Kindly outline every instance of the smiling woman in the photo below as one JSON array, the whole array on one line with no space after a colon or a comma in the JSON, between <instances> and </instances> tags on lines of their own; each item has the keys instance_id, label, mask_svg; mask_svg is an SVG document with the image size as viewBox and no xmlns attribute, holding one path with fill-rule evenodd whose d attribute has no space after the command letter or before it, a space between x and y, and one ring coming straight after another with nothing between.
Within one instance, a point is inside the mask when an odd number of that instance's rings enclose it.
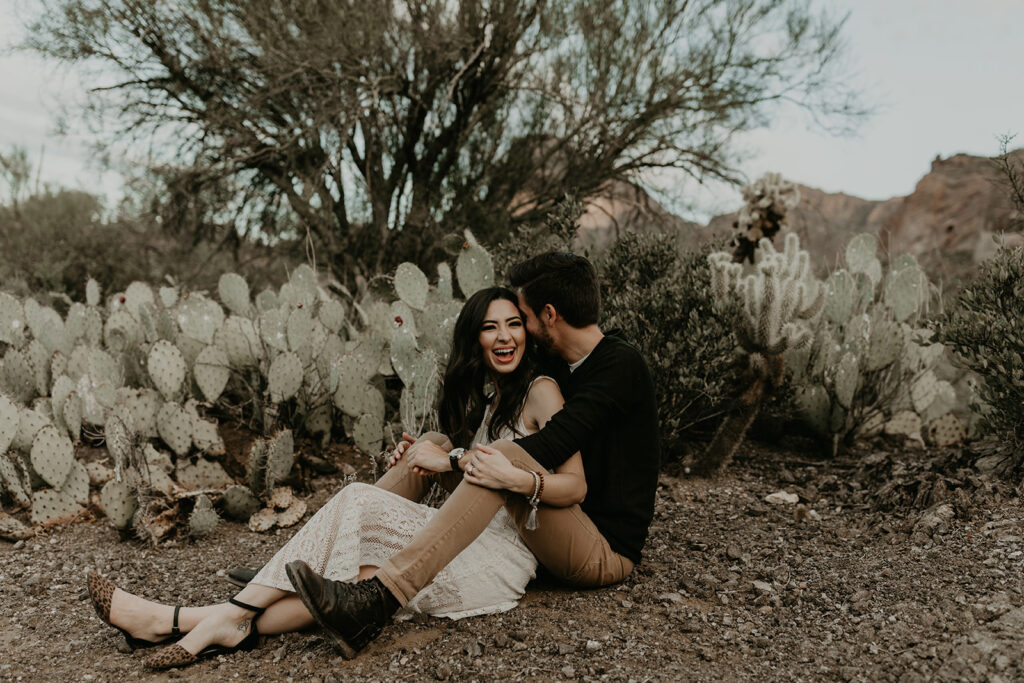
<instances>
[{"instance_id":1,"label":"smiling woman","mask_svg":"<svg viewBox=\"0 0 1024 683\"><path fill-rule=\"evenodd\" d=\"M456 446L469 447L476 433L491 398L486 387L492 386L496 399L490 411L488 438L493 439L503 430L518 431L517 425L536 365L533 349L526 332L515 294L507 288L495 287L479 291L467 301L455 326L452 352L444 379L445 390L439 410L439 420L442 431L449 436Z\"/></svg>"}]
</instances>

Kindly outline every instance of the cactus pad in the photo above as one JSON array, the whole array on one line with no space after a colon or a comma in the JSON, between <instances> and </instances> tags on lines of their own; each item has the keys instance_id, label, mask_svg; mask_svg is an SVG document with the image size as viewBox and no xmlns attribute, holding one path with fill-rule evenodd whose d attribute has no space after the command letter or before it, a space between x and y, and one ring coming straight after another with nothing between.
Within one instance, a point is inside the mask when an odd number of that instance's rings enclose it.
<instances>
[{"instance_id":1,"label":"cactus pad","mask_svg":"<svg viewBox=\"0 0 1024 683\"><path fill-rule=\"evenodd\" d=\"M448 263L442 262L437 265L438 276L437 287L438 300L442 303L447 303L452 301L454 296L453 287L453 278L451 269Z\"/></svg>"},{"instance_id":2,"label":"cactus pad","mask_svg":"<svg viewBox=\"0 0 1024 683\"><path fill-rule=\"evenodd\" d=\"M200 419L193 419L193 426L192 441L196 449L208 455L223 455L226 451L224 442L215 423Z\"/></svg>"},{"instance_id":3,"label":"cactus pad","mask_svg":"<svg viewBox=\"0 0 1024 683\"><path fill-rule=\"evenodd\" d=\"M6 453L17 434L20 420L19 409L12 401L2 394L0 394L0 456Z\"/></svg>"},{"instance_id":4,"label":"cactus pad","mask_svg":"<svg viewBox=\"0 0 1024 683\"><path fill-rule=\"evenodd\" d=\"M68 437L58 432L57 428L50 424L41 428L36 435L31 448L31 461L33 469L45 481L52 486L58 487L64 483L74 463L74 449L72 443Z\"/></svg>"},{"instance_id":5,"label":"cactus pad","mask_svg":"<svg viewBox=\"0 0 1024 683\"><path fill-rule=\"evenodd\" d=\"M175 319L183 334L206 345L214 342L214 335L224 322L224 314L220 305L198 293L190 293L178 303Z\"/></svg>"},{"instance_id":6,"label":"cactus pad","mask_svg":"<svg viewBox=\"0 0 1024 683\"><path fill-rule=\"evenodd\" d=\"M286 528L297 524L305 514L307 510L307 506L306 502L298 498L294 498L288 507L276 513L276 522L279 527Z\"/></svg>"},{"instance_id":7,"label":"cactus pad","mask_svg":"<svg viewBox=\"0 0 1024 683\"><path fill-rule=\"evenodd\" d=\"M84 465L80 462L76 460L73 464L66 479L58 489L65 494L78 504L85 505L89 503L89 495L90 477Z\"/></svg>"},{"instance_id":8,"label":"cactus pad","mask_svg":"<svg viewBox=\"0 0 1024 683\"><path fill-rule=\"evenodd\" d=\"M221 504L226 515L232 519L239 521L246 521L261 508L258 500L246 486L232 485L225 490L221 500Z\"/></svg>"},{"instance_id":9,"label":"cactus pad","mask_svg":"<svg viewBox=\"0 0 1024 683\"><path fill-rule=\"evenodd\" d=\"M235 273L225 273L219 278L218 293L221 301L233 314L248 317L251 310L249 285L246 280L241 276Z\"/></svg>"},{"instance_id":10,"label":"cactus pad","mask_svg":"<svg viewBox=\"0 0 1024 683\"><path fill-rule=\"evenodd\" d=\"M20 348L26 340L27 323L23 306L16 298L4 292L0 292L0 342L8 344L16 348Z\"/></svg>"},{"instance_id":11,"label":"cactus pad","mask_svg":"<svg viewBox=\"0 0 1024 683\"><path fill-rule=\"evenodd\" d=\"M383 437L383 424L376 415L363 414L355 420L353 431L353 438L357 447L364 453L368 455L375 455L379 453L381 444Z\"/></svg>"},{"instance_id":12,"label":"cactus pad","mask_svg":"<svg viewBox=\"0 0 1024 683\"><path fill-rule=\"evenodd\" d=\"M396 269L394 277L395 290L400 299L413 309L422 310L426 304L429 285L426 275L414 264L407 262L402 262Z\"/></svg>"},{"instance_id":13,"label":"cactus pad","mask_svg":"<svg viewBox=\"0 0 1024 683\"><path fill-rule=\"evenodd\" d=\"M303 374L302 363L297 354L290 352L286 352L277 356L272 363L268 372L268 387L271 401L276 403L290 399L295 395L302 386Z\"/></svg>"},{"instance_id":14,"label":"cactus pad","mask_svg":"<svg viewBox=\"0 0 1024 683\"><path fill-rule=\"evenodd\" d=\"M199 495L196 500L195 505L189 519L189 535L195 537L201 537L209 534L215 529L220 519L214 510L210 499L205 495Z\"/></svg>"},{"instance_id":15,"label":"cactus pad","mask_svg":"<svg viewBox=\"0 0 1024 683\"><path fill-rule=\"evenodd\" d=\"M288 317L286 311L279 309L272 309L263 312L259 318L259 330L261 338L266 345L280 351L289 351L287 329Z\"/></svg>"},{"instance_id":16,"label":"cactus pad","mask_svg":"<svg viewBox=\"0 0 1024 683\"><path fill-rule=\"evenodd\" d=\"M952 446L962 442L967 436L966 429L958 417L951 412L928 423L926 431L929 442L938 447Z\"/></svg>"},{"instance_id":17,"label":"cactus pad","mask_svg":"<svg viewBox=\"0 0 1024 683\"><path fill-rule=\"evenodd\" d=\"M493 286L494 282L494 271L492 258L486 250L474 241L467 241L457 257L456 266L456 274L460 290L466 298L482 289Z\"/></svg>"},{"instance_id":18,"label":"cactus pad","mask_svg":"<svg viewBox=\"0 0 1024 683\"><path fill-rule=\"evenodd\" d=\"M34 493L32 497L32 503L31 520L33 524L47 524L70 519L82 511L82 507L75 502L70 496L54 489L43 489Z\"/></svg>"},{"instance_id":19,"label":"cactus pad","mask_svg":"<svg viewBox=\"0 0 1024 683\"><path fill-rule=\"evenodd\" d=\"M31 502L24 483L19 473L18 467L11 458L0 451L0 490L6 489L14 500L17 505L25 507L29 506Z\"/></svg>"},{"instance_id":20,"label":"cactus pad","mask_svg":"<svg viewBox=\"0 0 1024 683\"><path fill-rule=\"evenodd\" d=\"M345 320L345 308L341 303L333 299L329 299L322 302L318 314L320 322L331 332L336 334L340 332Z\"/></svg>"},{"instance_id":21,"label":"cactus pad","mask_svg":"<svg viewBox=\"0 0 1024 683\"><path fill-rule=\"evenodd\" d=\"M259 496L263 494L266 490L266 476L268 453L268 446L266 441L258 440L252 443L250 450L248 478L250 491Z\"/></svg>"},{"instance_id":22,"label":"cactus pad","mask_svg":"<svg viewBox=\"0 0 1024 683\"><path fill-rule=\"evenodd\" d=\"M877 258L878 244L877 240L872 234L862 233L851 239L846 246L845 255L846 264L852 273L864 273L876 286L881 279L881 264Z\"/></svg>"},{"instance_id":23,"label":"cactus pad","mask_svg":"<svg viewBox=\"0 0 1024 683\"><path fill-rule=\"evenodd\" d=\"M214 402L218 399L224 390L230 377L229 359L225 351L216 345L209 345L203 349L196 358L193 367L193 374L197 385L208 402Z\"/></svg>"},{"instance_id":24,"label":"cactus pad","mask_svg":"<svg viewBox=\"0 0 1024 683\"><path fill-rule=\"evenodd\" d=\"M275 482L285 479L291 470L294 459L294 442L291 430L284 430L276 435L268 445L267 460L267 465L269 476Z\"/></svg>"},{"instance_id":25,"label":"cactus pad","mask_svg":"<svg viewBox=\"0 0 1024 683\"><path fill-rule=\"evenodd\" d=\"M233 480L218 462L199 457L194 465L183 459L179 459L176 471L176 479L181 486L190 489L218 489L233 484Z\"/></svg>"},{"instance_id":26,"label":"cactus pad","mask_svg":"<svg viewBox=\"0 0 1024 683\"><path fill-rule=\"evenodd\" d=\"M149 373L156 387L167 401L175 400L180 394L186 375L186 364L181 352L174 345L167 341L162 340L155 343L149 352L147 365Z\"/></svg>"},{"instance_id":27,"label":"cactus pad","mask_svg":"<svg viewBox=\"0 0 1024 683\"><path fill-rule=\"evenodd\" d=\"M44 427L51 424L49 420L42 414L38 411L26 408L20 408L18 430L11 444L13 448L20 451L27 452L32 449L36 435Z\"/></svg>"},{"instance_id":28,"label":"cactus pad","mask_svg":"<svg viewBox=\"0 0 1024 683\"><path fill-rule=\"evenodd\" d=\"M921 434L922 421L917 413L911 410L905 410L897 413L887 422L884 428L885 433L894 436L904 436L912 438L920 438Z\"/></svg>"},{"instance_id":29,"label":"cactus pad","mask_svg":"<svg viewBox=\"0 0 1024 683\"><path fill-rule=\"evenodd\" d=\"M938 380L935 375L931 370L927 370L915 381L911 387L911 398L915 409L919 414L923 414L935 399L937 394L938 386Z\"/></svg>"},{"instance_id":30,"label":"cactus pad","mask_svg":"<svg viewBox=\"0 0 1024 683\"><path fill-rule=\"evenodd\" d=\"M891 271L885 286L884 297L886 302L892 310L896 320L900 322L906 321L918 313L927 296L927 280L922 271L915 265Z\"/></svg>"},{"instance_id":31,"label":"cactus pad","mask_svg":"<svg viewBox=\"0 0 1024 683\"><path fill-rule=\"evenodd\" d=\"M224 350L232 368L244 368L254 366L263 358L264 353L255 324L252 320L234 314L222 323L215 335L215 342L217 346Z\"/></svg>"},{"instance_id":32,"label":"cactus pad","mask_svg":"<svg viewBox=\"0 0 1024 683\"><path fill-rule=\"evenodd\" d=\"M834 388L837 403L848 410L852 405L854 396L859 386L861 377L857 357L852 353L847 352L841 357L835 370L834 381Z\"/></svg>"},{"instance_id":33,"label":"cactus pad","mask_svg":"<svg viewBox=\"0 0 1024 683\"><path fill-rule=\"evenodd\" d=\"M3 359L2 370L0 374L0 391L6 391L17 403L28 404L37 394L35 373L27 356L24 352L11 347L6 352Z\"/></svg>"},{"instance_id":34,"label":"cactus pad","mask_svg":"<svg viewBox=\"0 0 1024 683\"><path fill-rule=\"evenodd\" d=\"M119 310L112 313L108 318L104 330L104 341L107 348L118 354L138 344L143 338L143 332L139 323L132 315L123 310Z\"/></svg>"},{"instance_id":35,"label":"cactus pad","mask_svg":"<svg viewBox=\"0 0 1024 683\"><path fill-rule=\"evenodd\" d=\"M277 522L277 517L274 509L268 507L260 510L251 516L248 522L248 526L251 531L258 533L264 532L273 528Z\"/></svg>"},{"instance_id":36,"label":"cactus pad","mask_svg":"<svg viewBox=\"0 0 1024 683\"><path fill-rule=\"evenodd\" d=\"M159 287L158 294L160 301L165 308L172 308L178 301L179 293L177 287Z\"/></svg>"},{"instance_id":37,"label":"cactus pad","mask_svg":"<svg viewBox=\"0 0 1024 683\"><path fill-rule=\"evenodd\" d=\"M98 282L94 278L89 278L86 283L86 303L91 307L95 307L99 305L101 301L101 290Z\"/></svg>"},{"instance_id":38,"label":"cactus pad","mask_svg":"<svg viewBox=\"0 0 1024 683\"><path fill-rule=\"evenodd\" d=\"M157 428L160 436L176 455L183 456L189 452L192 442L192 419L186 410L175 403L167 402L160 409L157 415Z\"/></svg>"},{"instance_id":39,"label":"cactus pad","mask_svg":"<svg viewBox=\"0 0 1024 683\"><path fill-rule=\"evenodd\" d=\"M103 487L100 493L100 504L104 512L115 528L124 529L129 525L138 506L137 500L132 490L126 483L116 480L110 480Z\"/></svg>"},{"instance_id":40,"label":"cactus pad","mask_svg":"<svg viewBox=\"0 0 1024 683\"><path fill-rule=\"evenodd\" d=\"M255 298L255 303L257 311L261 314L271 310L275 310L280 308L280 303L277 295L272 289L263 289Z\"/></svg>"}]
</instances>

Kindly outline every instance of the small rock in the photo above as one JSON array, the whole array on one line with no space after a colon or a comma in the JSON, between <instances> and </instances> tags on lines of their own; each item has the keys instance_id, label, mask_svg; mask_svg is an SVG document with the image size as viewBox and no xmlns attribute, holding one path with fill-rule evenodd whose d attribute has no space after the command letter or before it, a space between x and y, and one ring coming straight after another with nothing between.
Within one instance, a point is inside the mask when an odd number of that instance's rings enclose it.
<instances>
[{"instance_id":1,"label":"small rock","mask_svg":"<svg viewBox=\"0 0 1024 683\"><path fill-rule=\"evenodd\" d=\"M765 502L776 505L789 504L796 505L799 501L799 496L794 493L789 493L785 491L777 491L764 497Z\"/></svg>"},{"instance_id":2,"label":"small rock","mask_svg":"<svg viewBox=\"0 0 1024 683\"><path fill-rule=\"evenodd\" d=\"M527 634L525 631L517 630L511 632L509 634L512 639L521 642L525 641Z\"/></svg>"},{"instance_id":3,"label":"small rock","mask_svg":"<svg viewBox=\"0 0 1024 683\"><path fill-rule=\"evenodd\" d=\"M504 648L508 646L509 640L508 636L504 632L500 632L494 636L494 646L500 648Z\"/></svg>"},{"instance_id":4,"label":"small rock","mask_svg":"<svg viewBox=\"0 0 1024 683\"><path fill-rule=\"evenodd\" d=\"M774 591L773 587L769 583L762 581L756 580L751 583L756 591L763 594L767 594Z\"/></svg>"},{"instance_id":5,"label":"small rock","mask_svg":"<svg viewBox=\"0 0 1024 683\"><path fill-rule=\"evenodd\" d=\"M676 592L666 592L668 593L663 593L658 596L658 600L664 602L669 602L675 604L680 604L683 600L682 596Z\"/></svg>"},{"instance_id":6,"label":"small rock","mask_svg":"<svg viewBox=\"0 0 1024 683\"><path fill-rule=\"evenodd\" d=\"M446 664L442 663L435 668L434 675L437 680L444 681L448 680L451 676L451 671L450 667Z\"/></svg>"},{"instance_id":7,"label":"small rock","mask_svg":"<svg viewBox=\"0 0 1024 683\"><path fill-rule=\"evenodd\" d=\"M570 665L565 665L560 670L563 675L568 678L572 678L575 677L575 671L574 667Z\"/></svg>"},{"instance_id":8,"label":"small rock","mask_svg":"<svg viewBox=\"0 0 1024 683\"><path fill-rule=\"evenodd\" d=\"M631 601L627 599L623 599L620 604L624 609L628 609L632 608L633 604L632 601Z\"/></svg>"},{"instance_id":9,"label":"small rock","mask_svg":"<svg viewBox=\"0 0 1024 683\"><path fill-rule=\"evenodd\" d=\"M469 641L463 648L466 653L467 654L473 657L480 657L483 653L483 644L478 640L474 639Z\"/></svg>"},{"instance_id":10,"label":"small rock","mask_svg":"<svg viewBox=\"0 0 1024 683\"><path fill-rule=\"evenodd\" d=\"M602 649L602 645L600 641L592 640L588 640L586 644L586 650L591 653L599 651Z\"/></svg>"},{"instance_id":11,"label":"small rock","mask_svg":"<svg viewBox=\"0 0 1024 683\"><path fill-rule=\"evenodd\" d=\"M287 646L283 645L275 650L273 656L273 663L277 663L281 661L286 655L287 651Z\"/></svg>"},{"instance_id":12,"label":"small rock","mask_svg":"<svg viewBox=\"0 0 1024 683\"><path fill-rule=\"evenodd\" d=\"M861 589L854 593L850 598L850 602L855 604L860 602L870 597L871 597L871 592L865 589Z\"/></svg>"},{"instance_id":13,"label":"small rock","mask_svg":"<svg viewBox=\"0 0 1024 683\"><path fill-rule=\"evenodd\" d=\"M726 555L728 559L733 560L741 560L743 557L743 551L739 546L735 545L729 545L726 550Z\"/></svg>"}]
</instances>

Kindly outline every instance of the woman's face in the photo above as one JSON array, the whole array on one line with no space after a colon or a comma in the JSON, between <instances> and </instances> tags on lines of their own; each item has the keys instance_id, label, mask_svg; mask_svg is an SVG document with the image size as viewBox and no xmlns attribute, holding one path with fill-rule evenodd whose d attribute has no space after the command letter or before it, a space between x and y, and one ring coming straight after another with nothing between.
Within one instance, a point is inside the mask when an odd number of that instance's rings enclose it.
<instances>
[{"instance_id":1,"label":"woman's face","mask_svg":"<svg viewBox=\"0 0 1024 683\"><path fill-rule=\"evenodd\" d=\"M520 312L513 303L505 299L496 299L490 303L480 328L479 341L483 351L484 362L492 371L503 374L513 372L522 360L525 351L527 335Z\"/></svg>"}]
</instances>

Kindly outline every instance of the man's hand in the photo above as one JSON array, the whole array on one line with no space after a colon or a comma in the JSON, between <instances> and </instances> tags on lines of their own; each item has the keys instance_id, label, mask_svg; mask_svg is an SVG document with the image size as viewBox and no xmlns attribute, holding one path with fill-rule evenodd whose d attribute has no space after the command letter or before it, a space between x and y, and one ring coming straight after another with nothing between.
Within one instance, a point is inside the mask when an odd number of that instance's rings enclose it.
<instances>
[{"instance_id":1,"label":"man's hand","mask_svg":"<svg viewBox=\"0 0 1024 683\"><path fill-rule=\"evenodd\" d=\"M397 444L395 448L389 456L387 465L388 469L395 466L409 447L416 441L416 437L404 432L403 432L401 441Z\"/></svg>"},{"instance_id":2,"label":"man's hand","mask_svg":"<svg viewBox=\"0 0 1024 683\"><path fill-rule=\"evenodd\" d=\"M489 446L477 445L474 451L467 452L466 456L472 454L467 464L463 466L466 481L484 487L499 490L506 490L517 493L531 493L534 485L534 478L532 474L514 466L502 452Z\"/></svg>"},{"instance_id":3,"label":"man's hand","mask_svg":"<svg viewBox=\"0 0 1024 683\"><path fill-rule=\"evenodd\" d=\"M430 441L425 440L410 445L403 453L412 471L419 474L426 475L449 471L451 469L447 450Z\"/></svg>"}]
</instances>

